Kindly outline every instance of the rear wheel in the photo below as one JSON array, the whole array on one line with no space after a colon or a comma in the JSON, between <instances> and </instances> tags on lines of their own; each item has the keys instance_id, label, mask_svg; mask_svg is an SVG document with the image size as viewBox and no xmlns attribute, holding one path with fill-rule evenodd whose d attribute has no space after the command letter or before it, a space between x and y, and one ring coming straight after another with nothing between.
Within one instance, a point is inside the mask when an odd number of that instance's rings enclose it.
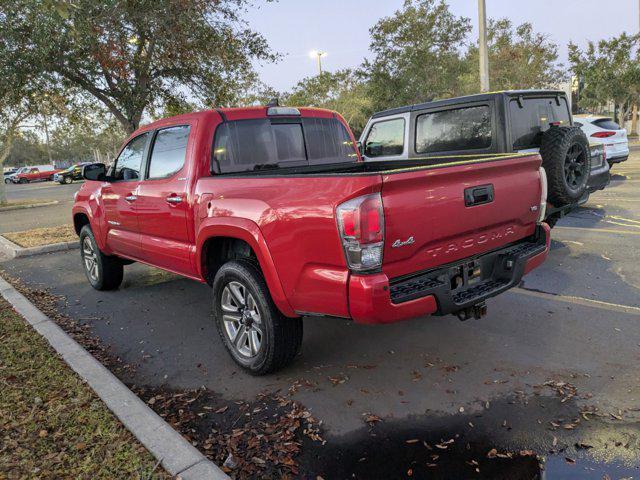
<instances>
[{"instance_id":1,"label":"rear wheel","mask_svg":"<svg viewBox=\"0 0 640 480\"><path fill-rule=\"evenodd\" d=\"M20 184L24 184L29 183L29 180L25 178L21 178L19 181Z\"/></svg>"},{"instance_id":2,"label":"rear wheel","mask_svg":"<svg viewBox=\"0 0 640 480\"><path fill-rule=\"evenodd\" d=\"M85 225L82 229L80 235L80 251L85 274L91 286L97 290L113 290L119 287L123 279L123 264L117 257L104 255L99 249L95 238L89 225Z\"/></svg>"},{"instance_id":3,"label":"rear wheel","mask_svg":"<svg viewBox=\"0 0 640 480\"><path fill-rule=\"evenodd\" d=\"M63 179L63 183L65 184L69 184L72 183L73 179L69 176L65 176Z\"/></svg>"},{"instance_id":4,"label":"rear wheel","mask_svg":"<svg viewBox=\"0 0 640 480\"><path fill-rule=\"evenodd\" d=\"M216 325L222 341L236 363L252 375L263 375L277 371L290 363L300 350L303 334L302 318L289 318L281 314L271 299L268 288L260 270L252 262L241 260L225 263L216 274L213 284L213 306Z\"/></svg>"},{"instance_id":5,"label":"rear wheel","mask_svg":"<svg viewBox=\"0 0 640 480\"><path fill-rule=\"evenodd\" d=\"M552 127L543 134L540 152L548 181L548 198L553 205L560 206L577 202L585 192L590 173L590 154L588 141L584 133L577 127Z\"/></svg>"}]
</instances>

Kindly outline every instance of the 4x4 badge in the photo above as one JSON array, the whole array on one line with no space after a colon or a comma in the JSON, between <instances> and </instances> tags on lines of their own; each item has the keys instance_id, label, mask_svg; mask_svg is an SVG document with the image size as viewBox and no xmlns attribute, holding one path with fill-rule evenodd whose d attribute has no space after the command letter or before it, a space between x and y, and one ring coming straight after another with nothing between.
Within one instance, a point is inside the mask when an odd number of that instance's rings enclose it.
<instances>
[{"instance_id":1,"label":"4x4 badge","mask_svg":"<svg viewBox=\"0 0 640 480\"><path fill-rule=\"evenodd\" d=\"M408 245L415 243L414 237L410 236L407 240L403 241L399 239L395 240L392 245L393 248L396 248Z\"/></svg>"}]
</instances>

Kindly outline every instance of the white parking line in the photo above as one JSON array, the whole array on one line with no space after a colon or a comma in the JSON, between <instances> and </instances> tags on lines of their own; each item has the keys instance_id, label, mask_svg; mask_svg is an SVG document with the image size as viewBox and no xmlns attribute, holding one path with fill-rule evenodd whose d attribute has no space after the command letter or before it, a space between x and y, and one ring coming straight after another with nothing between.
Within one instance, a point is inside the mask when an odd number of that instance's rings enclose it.
<instances>
[{"instance_id":1,"label":"white parking line","mask_svg":"<svg viewBox=\"0 0 640 480\"><path fill-rule=\"evenodd\" d=\"M604 310L637 315L640 315L640 308L632 306L624 305L596 300L575 296L570 296L560 295L537 291L530 290L517 287L511 290L516 293L547 300L557 301L602 309Z\"/></svg>"},{"instance_id":2,"label":"white parking line","mask_svg":"<svg viewBox=\"0 0 640 480\"><path fill-rule=\"evenodd\" d=\"M640 231L619 230L613 229L604 229L598 228L580 227L557 226L553 229L564 230L572 230L589 232L602 233L606 233L610 234L611 233L625 235L640 235Z\"/></svg>"}]
</instances>

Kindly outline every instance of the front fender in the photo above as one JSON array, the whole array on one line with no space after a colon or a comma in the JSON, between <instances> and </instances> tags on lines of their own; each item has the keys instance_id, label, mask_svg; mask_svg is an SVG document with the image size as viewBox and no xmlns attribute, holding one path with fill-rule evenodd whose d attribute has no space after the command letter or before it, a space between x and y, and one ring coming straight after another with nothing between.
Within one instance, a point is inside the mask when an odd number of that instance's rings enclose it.
<instances>
[{"instance_id":1,"label":"front fender","mask_svg":"<svg viewBox=\"0 0 640 480\"><path fill-rule=\"evenodd\" d=\"M292 318L298 316L290 305L282 287L274 262L263 235L257 224L250 220L232 217L220 217L205 219L200 226L196 235L196 266L199 276L204 279L205 275L202 258L204 243L213 237L230 237L245 241L251 247L255 253L273 300L278 309L285 315Z\"/></svg>"},{"instance_id":2,"label":"front fender","mask_svg":"<svg viewBox=\"0 0 640 480\"><path fill-rule=\"evenodd\" d=\"M102 227L102 223L104 220L104 210L98 202L89 198L87 200L77 201L72 208L72 219L75 219L75 216L79 214L83 214L87 217L97 243L100 250L105 253L109 254L106 244L106 230Z\"/></svg>"}]
</instances>

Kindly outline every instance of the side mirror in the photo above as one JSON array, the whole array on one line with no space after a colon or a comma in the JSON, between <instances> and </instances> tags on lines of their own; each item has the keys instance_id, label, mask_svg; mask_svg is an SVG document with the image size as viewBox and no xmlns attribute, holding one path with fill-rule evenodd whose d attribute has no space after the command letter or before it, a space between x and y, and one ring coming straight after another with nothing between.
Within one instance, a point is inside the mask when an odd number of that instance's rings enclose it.
<instances>
[{"instance_id":1,"label":"side mirror","mask_svg":"<svg viewBox=\"0 0 640 480\"><path fill-rule=\"evenodd\" d=\"M106 168L105 164L101 163L95 163L83 166L82 171L82 176L85 180L98 181L106 181Z\"/></svg>"}]
</instances>

